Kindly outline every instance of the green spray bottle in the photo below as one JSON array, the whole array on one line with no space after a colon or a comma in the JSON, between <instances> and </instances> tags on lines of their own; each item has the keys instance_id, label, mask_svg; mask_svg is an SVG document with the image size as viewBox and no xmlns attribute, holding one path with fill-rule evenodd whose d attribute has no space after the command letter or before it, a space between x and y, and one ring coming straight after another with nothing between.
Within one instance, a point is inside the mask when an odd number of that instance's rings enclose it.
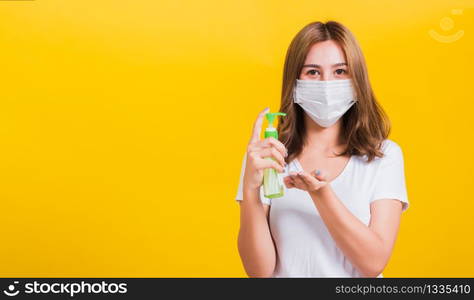
<instances>
[{"instance_id":1,"label":"green spray bottle","mask_svg":"<svg viewBox=\"0 0 474 300\"><path fill-rule=\"evenodd\" d=\"M264 192L265 197L272 198L278 198L284 196L284 186L283 181L278 172L273 168L264 169L264 176L263 180ZM278 140L278 131L273 126L273 122L276 116L286 116L286 113L277 112L275 113L267 113L266 117L268 121L268 126L265 130L264 135L265 138L272 137ZM266 159L275 159L271 157L267 157Z\"/></svg>"}]
</instances>

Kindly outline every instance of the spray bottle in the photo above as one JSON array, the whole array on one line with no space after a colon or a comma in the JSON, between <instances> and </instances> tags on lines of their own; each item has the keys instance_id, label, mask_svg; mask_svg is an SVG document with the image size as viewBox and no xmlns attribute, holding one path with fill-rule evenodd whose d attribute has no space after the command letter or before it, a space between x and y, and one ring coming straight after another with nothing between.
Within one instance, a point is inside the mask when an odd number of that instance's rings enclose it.
<instances>
[{"instance_id":1,"label":"spray bottle","mask_svg":"<svg viewBox=\"0 0 474 300\"><path fill-rule=\"evenodd\" d=\"M278 198L284 196L284 187L283 180L280 174L273 168L264 169L264 177L263 181L264 189L264 193L265 197L272 198ZM267 113L266 117L268 121L268 126L265 130L264 135L265 138L272 137L278 140L278 131L273 126L273 122L276 116L286 116L286 113L276 112L278 113ZM271 157L267 157L266 159L275 159Z\"/></svg>"}]
</instances>

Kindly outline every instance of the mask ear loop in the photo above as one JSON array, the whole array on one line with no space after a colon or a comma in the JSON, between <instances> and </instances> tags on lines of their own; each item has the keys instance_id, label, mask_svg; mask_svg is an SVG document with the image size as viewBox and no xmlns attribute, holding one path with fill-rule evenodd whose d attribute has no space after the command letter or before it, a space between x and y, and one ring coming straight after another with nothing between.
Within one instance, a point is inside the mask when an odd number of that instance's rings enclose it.
<instances>
[{"instance_id":1,"label":"mask ear loop","mask_svg":"<svg viewBox=\"0 0 474 300\"><path fill-rule=\"evenodd\" d=\"M296 96L296 80L295 83L293 85L292 96L293 94L293 103L298 103Z\"/></svg>"},{"instance_id":2,"label":"mask ear loop","mask_svg":"<svg viewBox=\"0 0 474 300\"><path fill-rule=\"evenodd\" d=\"M357 94L354 87L353 81L351 78L351 86L353 98L354 105L358 103L359 102L358 99Z\"/></svg>"}]
</instances>

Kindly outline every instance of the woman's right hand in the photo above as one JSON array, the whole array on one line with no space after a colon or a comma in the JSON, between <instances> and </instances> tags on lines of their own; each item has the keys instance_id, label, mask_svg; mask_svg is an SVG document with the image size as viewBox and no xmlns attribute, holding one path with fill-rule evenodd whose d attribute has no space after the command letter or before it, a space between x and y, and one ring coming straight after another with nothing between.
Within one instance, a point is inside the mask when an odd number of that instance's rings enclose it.
<instances>
[{"instance_id":1,"label":"woman's right hand","mask_svg":"<svg viewBox=\"0 0 474 300\"><path fill-rule=\"evenodd\" d=\"M286 147L278 140L272 137L261 140L259 139L264 116L268 112L268 108L266 108L261 112L260 112L253 126L253 133L247 148L247 155L244 179L243 189L254 190L260 187L263 182L263 170L267 168L273 168L280 172L284 172L284 168L286 164L284 159L288 154ZM273 157L275 160L266 159L266 157Z\"/></svg>"}]
</instances>

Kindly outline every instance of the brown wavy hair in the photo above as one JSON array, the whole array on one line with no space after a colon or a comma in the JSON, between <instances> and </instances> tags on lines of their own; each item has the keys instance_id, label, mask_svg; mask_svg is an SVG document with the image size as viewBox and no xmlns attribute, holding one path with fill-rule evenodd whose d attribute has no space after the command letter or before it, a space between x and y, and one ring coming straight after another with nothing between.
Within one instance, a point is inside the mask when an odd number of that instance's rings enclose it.
<instances>
[{"instance_id":1,"label":"brown wavy hair","mask_svg":"<svg viewBox=\"0 0 474 300\"><path fill-rule=\"evenodd\" d=\"M334 21L329 21L325 23L319 22L310 23L300 30L293 39L287 51L284 67L280 111L286 113L286 117L281 118L278 125L279 139L288 149L287 163L300 154L305 143L306 131L304 119L304 110L297 104L293 102L293 89L301 71L310 48L316 43L329 40L335 41L342 49L345 55L349 74L352 80L356 95L358 101L342 116L341 139L346 146L345 150L337 155L340 156L349 154L362 156L367 154L367 162L371 161L377 156L382 158L381 144L388 136L390 132L390 122L382 107L377 101L369 81L365 60L359 44L351 32L343 25Z\"/></svg>"}]
</instances>

